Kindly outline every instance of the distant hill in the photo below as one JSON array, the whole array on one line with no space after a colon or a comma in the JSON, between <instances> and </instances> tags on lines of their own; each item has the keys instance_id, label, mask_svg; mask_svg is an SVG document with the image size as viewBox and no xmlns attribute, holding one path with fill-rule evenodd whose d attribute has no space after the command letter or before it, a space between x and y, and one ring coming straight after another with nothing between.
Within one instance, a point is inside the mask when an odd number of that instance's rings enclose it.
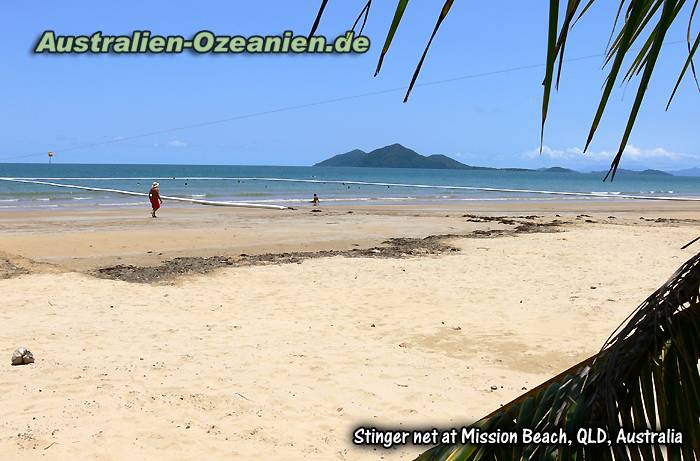
<instances>
[{"instance_id":1,"label":"distant hill","mask_svg":"<svg viewBox=\"0 0 700 461\"><path fill-rule=\"evenodd\" d=\"M537 171L556 173L578 173L580 172L574 170L562 167L551 167L547 168L542 168Z\"/></svg>"},{"instance_id":2,"label":"distant hill","mask_svg":"<svg viewBox=\"0 0 700 461\"><path fill-rule=\"evenodd\" d=\"M368 153L358 149L356 149L349 152L342 154L337 155L314 165L315 166L357 166L361 161Z\"/></svg>"},{"instance_id":3,"label":"distant hill","mask_svg":"<svg viewBox=\"0 0 700 461\"><path fill-rule=\"evenodd\" d=\"M632 174L650 176L674 176L673 174L665 171L653 169L648 169L640 171L631 170L625 169L618 169L616 174L619 175ZM600 174L604 175L607 174L607 170L603 171L599 171L591 172L594 174Z\"/></svg>"},{"instance_id":4,"label":"distant hill","mask_svg":"<svg viewBox=\"0 0 700 461\"><path fill-rule=\"evenodd\" d=\"M662 176L673 176L673 174L665 171L653 169L647 169L636 173L643 175Z\"/></svg>"},{"instance_id":5,"label":"distant hill","mask_svg":"<svg viewBox=\"0 0 700 461\"><path fill-rule=\"evenodd\" d=\"M680 170L674 171L671 173L676 176L700 176L700 168L696 167L692 168L684 169Z\"/></svg>"},{"instance_id":6,"label":"distant hill","mask_svg":"<svg viewBox=\"0 0 700 461\"><path fill-rule=\"evenodd\" d=\"M314 166L323 167L362 167L395 168L445 169L478 170L518 171L536 171L550 173L582 173L568 168L558 167L541 168L537 170L522 168L498 168L475 166L464 164L448 156L439 154L427 156L422 155L397 143L376 149L368 153L358 149L334 156L315 164ZM640 171L618 169L619 174L631 174L651 176L672 176L672 174L664 171L651 169ZM695 176L700 176L700 168L677 171L676 175ZM593 171L590 174L605 175L607 171Z\"/></svg>"},{"instance_id":7,"label":"distant hill","mask_svg":"<svg viewBox=\"0 0 700 461\"><path fill-rule=\"evenodd\" d=\"M478 167L472 167L464 164L444 155L438 155L424 156L397 143L380 148L367 153L357 149L346 153L337 155L316 164L313 166L358 167L406 168L445 169L475 169Z\"/></svg>"},{"instance_id":8,"label":"distant hill","mask_svg":"<svg viewBox=\"0 0 700 461\"><path fill-rule=\"evenodd\" d=\"M491 169L489 168L472 166L464 164L449 157L445 155L439 154L427 156L427 158L433 161L438 162L446 168L451 169Z\"/></svg>"}]
</instances>

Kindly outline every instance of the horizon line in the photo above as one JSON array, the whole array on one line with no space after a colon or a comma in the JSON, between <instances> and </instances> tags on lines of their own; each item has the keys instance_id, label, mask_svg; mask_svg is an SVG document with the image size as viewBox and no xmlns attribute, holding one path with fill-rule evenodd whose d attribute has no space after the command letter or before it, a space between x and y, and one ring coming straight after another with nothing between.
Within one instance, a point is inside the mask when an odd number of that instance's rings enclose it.
<instances>
[{"instance_id":1,"label":"horizon line","mask_svg":"<svg viewBox=\"0 0 700 461\"><path fill-rule=\"evenodd\" d=\"M323 168L321 169L338 168L377 169L400 170L431 170L468 171L475 169L502 170L516 170L537 172L540 171L558 168L581 174L604 173L607 167L602 166L603 170L598 170L594 169L583 171L571 167L557 166L551 166L535 168L527 167L519 167L515 166L507 167L472 165L464 164L467 168L428 168L382 167L344 166L293 165L267 164L242 164L216 163L208 164L186 163L134 163L130 162L118 163L63 162L61 163L54 162L50 163L37 161L35 162L0 162L0 167L3 165L45 165L49 166L58 165L78 165L95 166L114 165L163 166L190 166L213 167L227 166L234 167L272 167L295 168ZM669 173L687 170L700 169L700 167L689 167L670 170L648 167L643 167L643 169L637 170L626 168L621 168L622 171L640 172L649 171L657 171Z\"/></svg>"}]
</instances>

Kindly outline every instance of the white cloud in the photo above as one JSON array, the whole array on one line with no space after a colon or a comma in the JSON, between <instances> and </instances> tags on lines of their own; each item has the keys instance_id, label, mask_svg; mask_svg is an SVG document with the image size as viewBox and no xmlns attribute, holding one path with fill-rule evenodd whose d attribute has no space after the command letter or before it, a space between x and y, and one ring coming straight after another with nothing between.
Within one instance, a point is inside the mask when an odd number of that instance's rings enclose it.
<instances>
[{"instance_id":1,"label":"white cloud","mask_svg":"<svg viewBox=\"0 0 700 461\"><path fill-rule=\"evenodd\" d=\"M523 157L530 158L546 157L550 159L559 160L578 160L609 161L614 158L616 151L589 151L584 153L582 148L578 147L556 148L544 145L541 154L539 149L534 149L525 153ZM685 160L697 160L698 156L669 151L669 150L662 147L658 147L647 149L640 148L633 145L627 145L623 152L623 159L631 161L642 161L661 160L673 162Z\"/></svg>"},{"instance_id":2,"label":"white cloud","mask_svg":"<svg viewBox=\"0 0 700 461\"><path fill-rule=\"evenodd\" d=\"M185 147L189 146L189 143L179 140L172 140L168 142L168 144L169 146L178 148Z\"/></svg>"},{"instance_id":3,"label":"white cloud","mask_svg":"<svg viewBox=\"0 0 700 461\"><path fill-rule=\"evenodd\" d=\"M696 156L672 152L662 147L658 147L651 149L640 149L634 146L627 146L623 153L627 158L635 160L657 159L678 160L692 158L696 158Z\"/></svg>"},{"instance_id":4,"label":"white cloud","mask_svg":"<svg viewBox=\"0 0 700 461\"><path fill-rule=\"evenodd\" d=\"M550 146L544 145L541 150L539 149L532 149L524 154L525 157L530 158L547 157L553 159L573 159L582 155L582 149L577 147L559 148L551 148Z\"/></svg>"}]
</instances>

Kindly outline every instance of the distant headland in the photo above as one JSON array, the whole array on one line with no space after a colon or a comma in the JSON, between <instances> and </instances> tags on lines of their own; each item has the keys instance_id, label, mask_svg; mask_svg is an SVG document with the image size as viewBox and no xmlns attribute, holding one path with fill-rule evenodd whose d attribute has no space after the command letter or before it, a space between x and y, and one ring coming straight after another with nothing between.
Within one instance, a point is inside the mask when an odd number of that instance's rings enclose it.
<instances>
[{"instance_id":1,"label":"distant headland","mask_svg":"<svg viewBox=\"0 0 700 461\"><path fill-rule=\"evenodd\" d=\"M521 168L497 168L467 165L445 155L434 155L424 156L400 144L396 143L367 152L357 149L345 153L339 154L317 163L313 166L322 167L352 167L397 168L444 169L473 170L531 171L538 171L556 173L579 173L578 171L561 167L544 168L536 170ZM650 169L642 171L623 170L621 169L617 171L648 175L672 175L664 171Z\"/></svg>"}]
</instances>

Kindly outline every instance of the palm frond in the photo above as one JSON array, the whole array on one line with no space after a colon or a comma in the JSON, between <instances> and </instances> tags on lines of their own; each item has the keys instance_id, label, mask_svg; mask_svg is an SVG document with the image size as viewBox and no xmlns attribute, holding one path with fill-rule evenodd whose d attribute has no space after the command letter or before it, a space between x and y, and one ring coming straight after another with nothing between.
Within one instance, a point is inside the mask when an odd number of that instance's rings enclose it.
<instances>
[{"instance_id":1,"label":"palm frond","mask_svg":"<svg viewBox=\"0 0 700 461\"><path fill-rule=\"evenodd\" d=\"M686 38L688 49L688 57L685 63L666 106L666 111L668 109L689 65L690 65L694 80L699 91L700 91L700 84L698 80L693 60L694 55L700 42L700 31L698 34L693 44L691 46L691 33L693 20L698 4L698 0L695 0L691 11L687 29L687 38Z\"/></svg>"},{"instance_id":2,"label":"palm frond","mask_svg":"<svg viewBox=\"0 0 700 461\"><path fill-rule=\"evenodd\" d=\"M322 19L323 14L328 2L328 0L322 0L317 14L314 22L310 31L309 36L313 36L315 33L320 23L321 17Z\"/></svg>"},{"instance_id":3,"label":"palm frond","mask_svg":"<svg viewBox=\"0 0 700 461\"><path fill-rule=\"evenodd\" d=\"M403 15L408 4L408 0L398 0L394 15L383 46L374 75L376 76L380 72L383 62L385 56L389 50L395 34L401 22Z\"/></svg>"},{"instance_id":4,"label":"palm frond","mask_svg":"<svg viewBox=\"0 0 700 461\"><path fill-rule=\"evenodd\" d=\"M693 60L692 60L694 52L691 51L691 35L692 25L695 13L697 9L698 4L698 0L695 0L691 11L688 23L687 30L687 42L691 67L694 80L699 91L700 91L700 83L698 80Z\"/></svg>"},{"instance_id":5,"label":"palm frond","mask_svg":"<svg viewBox=\"0 0 700 461\"><path fill-rule=\"evenodd\" d=\"M640 50L635 52L630 66L621 79L622 83L629 82L634 76L640 76L640 83L617 151L605 179L614 177L629 139L663 45L667 32L676 21L687 0L620 0L603 66L610 66L601 97L590 128L584 151L590 146L604 113L612 91L620 75L622 64L632 53L633 46L646 34ZM557 82L561 71L566 34L565 29L570 28L585 14L596 0L589 0L577 14L581 2L569 1L557 44L549 33L548 48L561 46L561 51L555 59L559 61L557 73ZM694 69L693 56L697 48L691 45L690 27L697 4L695 0L690 15L687 38L689 55L670 99L672 99L688 68ZM553 78L554 67L550 62L551 57L549 50L545 74L545 91L542 111L543 131L548 109L551 86L546 84ZM553 11L550 6L550 29L553 15L559 15L559 11ZM622 22L619 31L615 32L620 18ZM572 13L577 15L575 22L570 20ZM623 9L626 13L621 17Z\"/></svg>"},{"instance_id":6,"label":"palm frond","mask_svg":"<svg viewBox=\"0 0 700 461\"><path fill-rule=\"evenodd\" d=\"M697 50L700 43L700 31L697 35L691 48L690 48L688 57L677 80L673 90L666 107L667 111L685 74L689 66L693 67L693 57ZM697 82L697 77L695 77L696 85L700 85ZM693 73L695 76L695 72L693 69Z\"/></svg>"},{"instance_id":7,"label":"palm frond","mask_svg":"<svg viewBox=\"0 0 700 461\"><path fill-rule=\"evenodd\" d=\"M406 103L414 86L430 47L435 36L443 21L449 12L453 4L453 0L445 0L443 7L437 20L429 40L426 46L419 62L417 65L406 93L403 102Z\"/></svg>"},{"instance_id":8,"label":"palm frond","mask_svg":"<svg viewBox=\"0 0 700 461\"><path fill-rule=\"evenodd\" d=\"M673 21L675 8L683 4L686 0L664 0L662 12L654 34L652 43L643 65L644 70L625 130L617 152L612 162L609 170L604 179L605 180L609 177L613 180L626 146L640 108L658 57L660 53L666 33Z\"/></svg>"},{"instance_id":9,"label":"palm frond","mask_svg":"<svg viewBox=\"0 0 700 461\"><path fill-rule=\"evenodd\" d=\"M359 14L353 25L351 29L354 33L356 27L359 22L362 17L363 21L360 29L358 35L362 35L365 26L368 18L372 2L372 0L367 0L365 5Z\"/></svg>"},{"instance_id":10,"label":"palm frond","mask_svg":"<svg viewBox=\"0 0 700 461\"><path fill-rule=\"evenodd\" d=\"M603 427L613 438L622 427L627 431L658 431L668 429L682 430L683 444L667 445L665 456L658 445L537 445L500 446L494 445L438 445L419 456L416 461L575 460L640 460L647 461L664 459L691 460L700 459L700 372L698 368L700 357L700 252L681 266L671 278L643 302L605 343L600 352L526 393L477 422L474 426L484 431L516 431L525 427L544 432L553 432L563 428L573 441L578 428Z\"/></svg>"},{"instance_id":11,"label":"palm frond","mask_svg":"<svg viewBox=\"0 0 700 461\"><path fill-rule=\"evenodd\" d=\"M562 67L564 59L564 54L565 46L569 31L576 11L580 4L580 0L570 0L568 3L563 25L561 29L557 43L557 48L559 63L555 88L558 89L560 81Z\"/></svg>"},{"instance_id":12,"label":"palm frond","mask_svg":"<svg viewBox=\"0 0 700 461\"><path fill-rule=\"evenodd\" d=\"M378 75L383 65L384 59L390 48L397 30L401 22L409 0L398 0L392 21L388 29L387 34L377 64L374 75ZM407 102L413 88L421 70L429 49L438 30L452 7L454 0L445 0L445 1L428 42L416 67L404 98L404 102ZM359 33L362 34L369 15L372 0L367 1L350 29L354 31L361 19L363 20ZM322 0L322 2L311 30L311 35L315 32L321 19L327 4L329 0Z\"/></svg>"},{"instance_id":13,"label":"palm frond","mask_svg":"<svg viewBox=\"0 0 700 461\"><path fill-rule=\"evenodd\" d=\"M631 80L634 76L639 74L647 63L647 59L649 56L649 52L659 30L659 25L657 24L652 31L634 60L630 66L621 83L632 81ZM633 39L633 43L641 33L655 13L658 11L658 7L664 2L657 1L652 11L648 12L644 20L635 33ZM683 2L679 2L672 12L671 21L673 21L682 8Z\"/></svg>"},{"instance_id":14,"label":"palm frond","mask_svg":"<svg viewBox=\"0 0 700 461\"><path fill-rule=\"evenodd\" d=\"M643 12L641 8L636 8L629 13L622 31L622 35L619 46L614 55L614 59L603 90L603 94L599 103L598 108L594 117L584 149L585 152L590 144L601 119L626 54L633 42L632 41L636 27L641 20L641 15Z\"/></svg>"},{"instance_id":15,"label":"palm frond","mask_svg":"<svg viewBox=\"0 0 700 461\"><path fill-rule=\"evenodd\" d=\"M546 67L546 71L543 84L544 88L544 92L542 104L541 136L540 153L544 142L544 129L546 121L552 82L553 72L557 57L557 36L558 22L559 4L558 0L550 0L549 13L548 41Z\"/></svg>"}]
</instances>

